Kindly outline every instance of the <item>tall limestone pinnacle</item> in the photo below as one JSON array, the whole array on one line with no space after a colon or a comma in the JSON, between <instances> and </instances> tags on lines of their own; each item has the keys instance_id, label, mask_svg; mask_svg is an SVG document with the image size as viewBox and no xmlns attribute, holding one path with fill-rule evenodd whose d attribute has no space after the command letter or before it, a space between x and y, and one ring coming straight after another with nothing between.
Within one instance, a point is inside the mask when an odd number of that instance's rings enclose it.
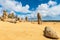
<instances>
[{"instance_id":1,"label":"tall limestone pinnacle","mask_svg":"<svg viewBox=\"0 0 60 40\"><path fill-rule=\"evenodd\" d=\"M37 13L37 17L38 21L37 19L39 25L40 24L42 23L41 18L41 17L40 13Z\"/></svg>"}]
</instances>

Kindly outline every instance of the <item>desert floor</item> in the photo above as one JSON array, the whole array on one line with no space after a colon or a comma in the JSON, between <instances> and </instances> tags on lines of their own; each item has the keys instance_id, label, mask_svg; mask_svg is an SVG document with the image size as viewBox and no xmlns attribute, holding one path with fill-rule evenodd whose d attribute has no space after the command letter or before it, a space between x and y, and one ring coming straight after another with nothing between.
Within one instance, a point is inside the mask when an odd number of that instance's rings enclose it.
<instances>
[{"instance_id":1,"label":"desert floor","mask_svg":"<svg viewBox=\"0 0 60 40\"><path fill-rule=\"evenodd\" d=\"M4 22L0 21L0 40L53 40L48 38L47 38L43 36L43 33L45 26L48 26L52 28L58 35L59 37L60 35L60 22L43 22L42 25L38 25L37 22L32 23L30 22L19 22L15 24L14 23ZM59 38L58 40L60 40Z\"/></svg>"}]
</instances>

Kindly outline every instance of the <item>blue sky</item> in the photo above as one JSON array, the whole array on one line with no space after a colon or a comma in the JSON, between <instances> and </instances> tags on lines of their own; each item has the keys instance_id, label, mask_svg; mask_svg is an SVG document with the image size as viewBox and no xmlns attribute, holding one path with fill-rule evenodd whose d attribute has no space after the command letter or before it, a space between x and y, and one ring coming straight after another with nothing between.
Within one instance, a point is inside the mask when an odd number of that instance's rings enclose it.
<instances>
[{"instance_id":1,"label":"blue sky","mask_svg":"<svg viewBox=\"0 0 60 40\"><path fill-rule=\"evenodd\" d=\"M24 19L27 15L28 18L37 18L37 13L41 13L40 14L42 18L42 20L60 20L60 0L0 0L0 17L2 14L4 9L5 10L6 10L8 14L13 12L15 15L18 15L18 17L23 17Z\"/></svg>"}]
</instances>

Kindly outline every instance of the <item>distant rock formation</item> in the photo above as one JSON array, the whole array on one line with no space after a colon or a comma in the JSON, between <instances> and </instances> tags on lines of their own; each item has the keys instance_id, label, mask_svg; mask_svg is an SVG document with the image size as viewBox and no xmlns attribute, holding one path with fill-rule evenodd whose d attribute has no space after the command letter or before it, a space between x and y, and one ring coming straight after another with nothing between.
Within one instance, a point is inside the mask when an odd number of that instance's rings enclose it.
<instances>
[{"instance_id":1,"label":"distant rock formation","mask_svg":"<svg viewBox=\"0 0 60 40\"><path fill-rule=\"evenodd\" d=\"M9 13L11 14L7 13L4 9L3 12L3 14L0 18L1 21L8 21L10 19L15 19L15 20L20 22L25 21L23 22L27 21L26 22L28 21L28 17L26 16L24 20L24 18L20 18L16 15L13 13ZM38 20L38 24L42 24L41 16L39 12L37 15L37 20L38 18L37 22Z\"/></svg>"},{"instance_id":2,"label":"distant rock formation","mask_svg":"<svg viewBox=\"0 0 60 40\"><path fill-rule=\"evenodd\" d=\"M26 15L25 20L26 21L28 21L28 17Z\"/></svg>"},{"instance_id":3,"label":"distant rock formation","mask_svg":"<svg viewBox=\"0 0 60 40\"><path fill-rule=\"evenodd\" d=\"M8 14L4 9L3 14L3 18L6 19L8 18Z\"/></svg>"},{"instance_id":4,"label":"distant rock formation","mask_svg":"<svg viewBox=\"0 0 60 40\"><path fill-rule=\"evenodd\" d=\"M55 33L50 27L45 27L44 34L44 36L49 37L47 38L58 39L59 38L57 34L56 35L56 31Z\"/></svg>"},{"instance_id":5,"label":"distant rock formation","mask_svg":"<svg viewBox=\"0 0 60 40\"><path fill-rule=\"evenodd\" d=\"M4 10L3 9L3 14L1 18L2 21L6 21L6 20L8 17L8 15L6 11Z\"/></svg>"},{"instance_id":6,"label":"distant rock formation","mask_svg":"<svg viewBox=\"0 0 60 40\"><path fill-rule=\"evenodd\" d=\"M8 16L8 18L15 18L15 17L14 13L10 13Z\"/></svg>"}]
</instances>

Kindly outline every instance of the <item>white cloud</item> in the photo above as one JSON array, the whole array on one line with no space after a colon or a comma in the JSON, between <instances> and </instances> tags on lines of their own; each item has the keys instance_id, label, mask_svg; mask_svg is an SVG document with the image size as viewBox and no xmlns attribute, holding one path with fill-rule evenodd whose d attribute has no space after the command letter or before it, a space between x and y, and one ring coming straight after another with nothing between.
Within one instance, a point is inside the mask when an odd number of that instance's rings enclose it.
<instances>
[{"instance_id":1,"label":"white cloud","mask_svg":"<svg viewBox=\"0 0 60 40\"><path fill-rule=\"evenodd\" d=\"M40 6L39 4L37 10L48 10L49 6L46 4L41 4Z\"/></svg>"},{"instance_id":2,"label":"white cloud","mask_svg":"<svg viewBox=\"0 0 60 40\"><path fill-rule=\"evenodd\" d=\"M32 14L24 15L18 15L19 17L23 17L23 18L27 16L30 18L33 17L31 18L36 18L37 16L38 11L40 13L42 17L50 16L54 18L58 16L59 14L60 16L60 4L58 5L57 6L57 2L51 0L47 3L39 5L38 6L35 11L31 11L29 10L30 6L27 4L24 6L23 7L21 1L20 3L15 1L16 0L0 0L0 6L1 4L4 10L5 9L10 10L14 12L19 12L26 13L30 13ZM0 8L0 14L2 9L2 8ZM51 7L50 8L50 6L51 6Z\"/></svg>"},{"instance_id":3,"label":"white cloud","mask_svg":"<svg viewBox=\"0 0 60 40\"><path fill-rule=\"evenodd\" d=\"M14 11L19 12L26 13L30 13L31 11L29 9L29 5L27 4L26 6L22 6L22 5L21 1L20 3L16 1L12 0L0 0L0 5L5 9Z\"/></svg>"},{"instance_id":4,"label":"white cloud","mask_svg":"<svg viewBox=\"0 0 60 40\"><path fill-rule=\"evenodd\" d=\"M38 6L36 10L37 14L39 12L42 16L46 16L48 12L49 8L50 7L46 4L42 4Z\"/></svg>"},{"instance_id":5,"label":"white cloud","mask_svg":"<svg viewBox=\"0 0 60 40\"><path fill-rule=\"evenodd\" d=\"M54 1L50 0L48 3L49 6L55 6L57 3Z\"/></svg>"},{"instance_id":6,"label":"white cloud","mask_svg":"<svg viewBox=\"0 0 60 40\"><path fill-rule=\"evenodd\" d=\"M59 17L60 13L60 3L58 6L57 3L55 1L51 1L51 0L49 2L44 4L38 5L38 6L34 12L33 10L29 17L32 18L36 18L37 17L37 13L41 13L39 14L42 16L42 20L44 16L45 17L48 16L54 18L52 19L57 19ZM51 6L51 7L50 8L50 6Z\"/></svg>"},{"instance_id":7,"label":"white cloud","mask_svg":"<svg viewBox=\"0 0 60 40\"><path fill-rule=\"evenodd\" d=\"M50 0L48 3L39 5L38 6L35 11L32 12L32 15L35 15L37 16L37 13L40 13L42 17L50 16L50 17L54 18L58 16L59 14L60 16L60 3L59 5L55 5L58 4L54 1L52 1ZM52 7L49 6L52 5ZM34 17L35 17L36 16L34 16Z\"/></svg>"}]
</instances>

